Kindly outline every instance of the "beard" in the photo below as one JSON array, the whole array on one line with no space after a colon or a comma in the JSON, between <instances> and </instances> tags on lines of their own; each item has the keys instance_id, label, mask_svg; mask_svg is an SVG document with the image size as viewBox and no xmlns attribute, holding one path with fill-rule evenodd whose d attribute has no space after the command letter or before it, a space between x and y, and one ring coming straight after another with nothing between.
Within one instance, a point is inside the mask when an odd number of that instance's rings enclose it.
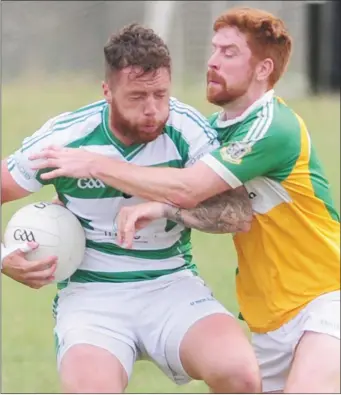
<instances>
[{"instance_id":1,"label":"beard","mask_svg":"<svg viewBox=\"0 0 341 395\"><path fill-rule=\"evenodd\" d=\"M133 142L133 144L141 144L150 142L155 140L158 136L162 134L168 118L168 113L166 119L162 121L154 119L149 120L141 124L133 122L124 117L123 113L119 110L116 103L113 99L110 108L110 124L112 128L121 134L125 137Z\"/></svg>"},{"instance_id":2,"label":"beard","mask_svg":"<svg viewBox=\"0 0 341 395\"><path fill-rule=\"evenodd\" d=\"M243 96L248 90L253 78L253 72L250 72L245 81L237 85L228 85L227 81L224 79L213 70L209 70L207 73L207 82L206 95L209 102L213 104L221 107L234 101ZM214 80L214 83L210 82Z\"/></svg>"}]
</instances>

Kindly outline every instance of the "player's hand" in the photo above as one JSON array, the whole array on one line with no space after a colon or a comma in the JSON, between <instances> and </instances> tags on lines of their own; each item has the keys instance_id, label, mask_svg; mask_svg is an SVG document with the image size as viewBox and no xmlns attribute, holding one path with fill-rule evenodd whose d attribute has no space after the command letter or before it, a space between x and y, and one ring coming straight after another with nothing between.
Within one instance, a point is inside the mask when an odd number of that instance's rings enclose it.
<instances>
[{"instance_id":1,"label":"player's hand","mask_svg":"<svg viewBox=\"0 0 341 395\"><path fill-rule=\"evenodd\" d=\"M117 239L119 244L126 248L132 248L134 236L137 231L145 227L154 220L162 218L165 216L165 212L167 205L163 203L155 202L149 202L122 208L119 213L116 220L118 231Z\"/></svg>"},{"instance_id":2,"label":"player's hand","mask_svg":"<svg viewBox=\"0 0 341 395\"><path fill-rule=\"evenodd\" d=\"M59 177L86 178L92 178L91 174L94 164L103 155L101 155L87 151L81 148L66 148L54 146L51 146L38 153L30 156L29 160L38 162L32 163L32 170L49 169L54 169L41 175L42 179L47 180Z\"/></svg>"},{"instance_id":3,"label":"player's hand","mask_svg":"<svg viewBox=\"0 0 341 395\"><path fill-rule=\"evenodd\" d=\"M57 195L52 198L52 203L58 205L65 207L65 204L60 200L59 199Z\"/></svg>"},{"instance_id":4,"label":"player's hand","mask_svg":"<svg viewBox=\"0 0 341 395\"><path fill-rule=\"evenodd\" d=\"M14 280L32 288L38 289L45 285L49 284L54 280L53 276L57 266L57 257L52 256L42 260L36 261L27 261L25 258L25 254L37 248L38 244L33 241L22 246L16 247L16 249L4 258L2 262L2 273L6 275Z\"/></svg>"}]
</instances>

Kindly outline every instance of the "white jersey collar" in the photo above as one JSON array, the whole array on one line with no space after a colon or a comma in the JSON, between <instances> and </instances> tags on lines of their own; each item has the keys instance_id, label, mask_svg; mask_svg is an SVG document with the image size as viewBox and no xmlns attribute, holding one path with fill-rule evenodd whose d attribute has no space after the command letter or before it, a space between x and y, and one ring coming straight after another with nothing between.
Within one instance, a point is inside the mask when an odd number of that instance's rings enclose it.
<instances>
[{"instance_id":1,"label":"white jersey collar","mask_svg":"<svg viewBox=\"0 0 341 395\"><path fill-rule=\"evenodd\" d=\"M264 105L273 99L274 95L274 90L272 89L268 91L265 94L257 100L250 106L239 116L235 118L227 120L223 120L222 118L224 114L224 110L221 110L216 121L216 125L220 128L227 127L242 121L246 119L248 115L252 113L255 109Z\"/></svg>"}]
</instances>

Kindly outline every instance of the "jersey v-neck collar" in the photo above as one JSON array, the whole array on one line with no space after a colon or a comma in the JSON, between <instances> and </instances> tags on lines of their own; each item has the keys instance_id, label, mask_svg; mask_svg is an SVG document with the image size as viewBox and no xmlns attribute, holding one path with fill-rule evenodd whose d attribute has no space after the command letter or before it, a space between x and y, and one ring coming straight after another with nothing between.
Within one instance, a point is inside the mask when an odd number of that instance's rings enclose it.
<instances>
[{"instance_id":1,"label":"jersey v-neck collar","mask_svg":"<svg viewBox=\"0 0 341 395\"><path fill-rule=\"evenodd\" d=\"M274 95L274 89L267 91L264 95L257 100L250 106L239 116L235 118L227 120L223 120L222 118L224 115L224 110L221 111L218 116L215 123L218 128L225 128L233 125L240 122L244 121L252 112L261 107L273 99Z\"/></svg>"},{"instance_id":2,"label":"jersey v-neck collar","mask_svg":"<svg viewBox=\"0 0 341 395\"><path fill-rule=\"evenodd\" d=\"M104 133L110 142L124 157L128 159L133 157L134 156L144 148L145 144L135 144L127 146L122 142L110 131L109 122L109 109L108 105L105 105L102 112L102 124Z\"/></svg>"}]
</instances>

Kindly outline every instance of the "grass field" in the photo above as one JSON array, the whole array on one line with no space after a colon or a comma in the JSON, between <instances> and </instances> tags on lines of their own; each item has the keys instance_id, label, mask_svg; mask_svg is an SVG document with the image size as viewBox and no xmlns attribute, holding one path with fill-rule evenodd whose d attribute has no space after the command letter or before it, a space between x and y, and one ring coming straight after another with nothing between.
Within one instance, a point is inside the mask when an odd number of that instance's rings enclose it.
<instances>
[{"instance_id":1,"label":"grass field","mask_svg":"<svg viewBox=\"0 0 341 395\"><path fill-rule=\"evenodd\" d=\"M52 312L51 305L55 292L54 286L50 286L38 291L32 290L3 277L2 285L2 393L59 393L59 388L55 365ZM4 87L2 99L2 158L19 146L23 138L31 134L48 118L61 112L68 111L101 98L100 87L80 80L74 80L72 84L56 82L40 83L36 85L21 83ZM289 102L306 121L332 187L333 196L339 208L340 198L340 104L339 97L329 97L311 98ZM234 274L236 262L236 256L229 236L213 236L195 232L193 236L194 242L194 254L202 275L213 290L217 298L221 300L227 308L236 313ZM177 387L149 362L138 362L127 391L133 393L182 393L207 392L207 388L200 382L193 382L185 386ZM53 190L47 188L32 196L21 201L7 204L2 213L2 223L3 229L11 215L20 207L29 202L52 198ZM183 100L194 105L208 115L212 109L202 100L197 100L204 95L193 91L191 94L177 96Z\"/></svg>"}]
</instances>

